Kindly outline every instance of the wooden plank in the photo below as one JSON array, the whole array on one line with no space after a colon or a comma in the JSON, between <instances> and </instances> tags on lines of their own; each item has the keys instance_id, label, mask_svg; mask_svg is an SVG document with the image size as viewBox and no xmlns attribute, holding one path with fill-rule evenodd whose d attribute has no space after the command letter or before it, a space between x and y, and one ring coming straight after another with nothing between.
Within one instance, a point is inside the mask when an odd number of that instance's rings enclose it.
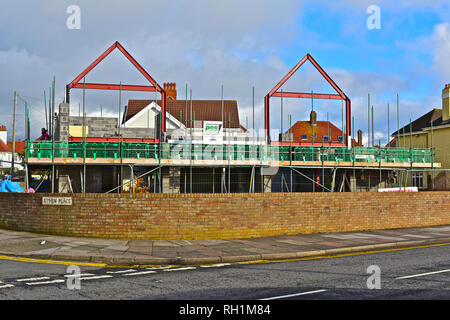
<instances>
[{"instance_id":1,"label":"wooden plank","mask_svg":"<svg viewBox=\"0 0 450 320\"><path fill-rule=\"evenodd\" d=\"M266 161L262 162L258 160L197 160L173 159L162 159L159 161L155 159L148 159L144 158L138 159L126 158L121 160L124 165L125 164L156 165L160 164L170 166L186 166L190 165L201 166L226 166L251 165L278 166L282 167L289 166L303 166L322 167L322 162L318 161ZM120 158L98 158L94 160L93 158L86 158L86 164L121 164ZM83 158L55 158L54 163L58 165L71 164L83 164ZM353 167L353 162L347 162L323 161L323 167ZM381 161L381 167L386 168L410 168L411 164L407 162L399 163L392 163ZM413 163L412 168L441 168L441 163ZM52 162L51 158L28 158L28 164L51 164ZM355 167L379 167L380 165L376 162L355 162Z\"/></svg>"}]
</instances>

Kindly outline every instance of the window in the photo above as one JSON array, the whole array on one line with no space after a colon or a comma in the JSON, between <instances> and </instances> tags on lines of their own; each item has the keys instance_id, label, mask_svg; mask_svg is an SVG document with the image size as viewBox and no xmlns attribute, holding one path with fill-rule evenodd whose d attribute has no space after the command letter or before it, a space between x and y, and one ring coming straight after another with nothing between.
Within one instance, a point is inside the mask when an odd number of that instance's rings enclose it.
<instances>
[{"instance_id":1,"label":"window","mask_svg":"<svg viewBox=\"0 0 450 320\"><path fill-rule=\"evenodd\" d=\"M330 141L329 136L323 136L323 141L325 142L329 142Z\"/></svg>"},{"instance_id":2,"label":"window","mask_svg":"<svg viewBox=\"0 0 450 320\"><path fill-rule=\"evenodd\" d=\"M338 136L338 141L341 142L343 141L343 136Z\"/></svg>"},{"instance_id":3,"label":"window","mask_svg":"<svg viewBox=\"0 0 450 320\"><path fill-rule=\"evenodd\" d=\"M412 175L412 180L413 186L418 188L419 189L423 189L423 173L421 172L413 172Z\"/></svg>"},{"instance_id":4,"label":"window","mask_svg":"<svg viewBox=\"0 0 450 320\"><path fill-rule=\"evenodd\" d=\"M308 138L306 134L302 134L304 135L301 135L301 140L308 140Z\"/></svg>"}]
</instances>

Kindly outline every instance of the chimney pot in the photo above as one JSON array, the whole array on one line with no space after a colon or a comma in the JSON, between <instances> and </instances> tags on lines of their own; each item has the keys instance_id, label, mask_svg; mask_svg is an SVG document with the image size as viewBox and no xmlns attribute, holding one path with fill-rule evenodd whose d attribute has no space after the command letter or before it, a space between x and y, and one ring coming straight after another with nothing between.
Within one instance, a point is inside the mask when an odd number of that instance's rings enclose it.
<instances>
[{"instance_id":1,"label":"chimney pot","mask_svg":"<svg viewBox=\"0 0 450 320\"><path fill-rule=\"evenodd\" d=\"M360 128L357 132L358 143L361 147L362 146L362 142L363 132Z\"/></svg>"},{"instance_id":2,"label":"chimney pot","mask_svg":"<svg viewBox=\"0 0 450 320\"><path fill-rule=\"evenodd\" d=\"M317 126L317 113L315 111L311 111L310 116L310 125L313 126Z\"/></svg>"},{"instance_id":3,"label":"chimney pot","mask_svg":"<svg viewBox=\"0 0 450 320\"><path fill-rule=\"evenodd\" d=\"M166 92L167 98L171 98L172 100L176 100L177 96L176 85L176 83L172 83L168 82L170 83L164 83L164 89Z\"/></svg>"}]
</instances>

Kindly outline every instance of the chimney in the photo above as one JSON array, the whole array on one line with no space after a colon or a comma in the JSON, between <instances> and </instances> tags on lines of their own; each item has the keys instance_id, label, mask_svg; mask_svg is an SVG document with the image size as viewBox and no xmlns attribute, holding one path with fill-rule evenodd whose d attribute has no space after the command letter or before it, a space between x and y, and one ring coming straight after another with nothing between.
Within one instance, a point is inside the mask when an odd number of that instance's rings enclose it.
<instances>
[{"instance_id":1,"label":"chimney","mask_svg":"<svg viewBox=\"0 0 450 320\"><path fill-rule=\"evenodd\" d=\"M361 129L360 128L357 132L357 135L358 141L357 141L359 146L362 146L363 145L362 142L363 133Z\"/></svg>"},{"instance_id":2,"label":"chimney","mask_svg":"<svg viewBox=\"0 0 450 320\"><path fill-rule=\"evenodd\" d=\"M311 111L310 116L310 125L313 126L317 126L317 115L315 111Z\"/></svg>"},{"instance_id":3,"label":"chimney","mask_svg":"<svg viewBox=\"0 0 450 320\"><path fill-rule=\"evenodd\" d=\"M167 98L171 98L172 100L176 100L177 96L176 83L164 83L163 86L165 93L166 91L166 96Z\"/></svg>"},{"instance_id":4,"label":"chimney","mask_svg":"<svg viewBox=\"0 0 450 320\"><path fill-rule=\"evenodd\" d=\"M444 89L442 91L442 120L445 121L449 120L450 118L450 84L446 84Z\"/></svg>"},{"instance_id":5,"label":"chimney","mask_svg":"<svg viewBox=\"0 0 450 320\"><path fill-rule=\"evenodd\" d=\"M7 143L7 130L5 125L1 125L0 128L0 140L4 142L6 145Z\"/></svg>"}]
</instances>

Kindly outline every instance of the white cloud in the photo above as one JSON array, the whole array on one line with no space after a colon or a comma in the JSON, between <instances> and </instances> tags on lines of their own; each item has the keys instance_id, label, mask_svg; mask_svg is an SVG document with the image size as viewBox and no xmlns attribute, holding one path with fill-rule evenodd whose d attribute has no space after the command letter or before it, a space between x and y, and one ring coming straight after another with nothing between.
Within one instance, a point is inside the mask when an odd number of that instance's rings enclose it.
<instances>
[{"instance_id":1,"label":"white cloud","mask_svg":"<svg viewBox=\"0 0 450 320\"><path fill-rule=\"evenodd\" d=\"M16 121L17 131L16 135L23 140L24 134L24 108L24 100L26 100L30 109L30 117L33 123L34 131L38 132L45 122L45 117L42 116L43 108L39 109L33 108L38 104L43 104L43 91L47 85L42 83L42 75L51 74L51 65L38 56L23 49L10 49L12 50L0 51L0 68L1 72L0 85L0 112L2 113L1 120L2 124L6 125L8 129L8 137L12 137L13 112L14 108L13 99L15 90L20 96L17 102L17 114ZM34 87L37 89L32 90L28 89ZM38 86L41 82L42 86ZM47 98L48 96L48 88L47 90Z\"/></svg>"},{"instance_id":2,"label":"white cloud","mask_svg":"<svg viewBox=\"0 0 450 320\"><path fill-rule=\"evenodd\" d=\"M251 89L255 85L256 129L263 126L263 97L294 65L286 65L279 54L286 44L290 44L296 33L303 33L296 21L304 1L263 2L255 0L247 1L208 1L204 0L182 1L134 1L132 5L124 6L122 1L76 1L81 9L81 30L68 30L65 23L67 16L65 9L74 1L47 1L25 4L19 2L11 3L0 14L0 71L0 112L8 113L11 108L13 91L17 89L22 96L27 96L32 107L33 131L37 135L43 123L43 89L48 90L53 74L57 81L57 102L63 100L64 86L72 80L113 42L118 40L160 84L164 82L177 82L179 98L184 99L184 86L187 82L193 90L193 99L220 99L220 85L224 85L225 99L238 99L241 114L241 123L245 124L246 116L252 126ZM396 91L410 90L412 81L387 72L354 72L328 66L323 66L338 85L352 100L352 107L358 129L367 127L367 93L371 92L376 111L376 127L384 132L385 106L388 101L394 102ZM120 54L116 52L89 74L87 81L140 84L146 83L143 79ZM450 76L450 66L444 62L450 52L448 23L436 27L433 36L435 47L434 68L444 78ZM301 91L332 91L317 72L306 66L285 87ZM118 107L118 93L87 91L86 104L88 113L98 112L101 103L105 114L116 114ZM294 114L293 121L308 119L310 101L286 99L285 106L284 128L287 128L287 114ZM315 101L320 109L319 118L324 119L328 111L334 124L340 124L340 103ZM279 100L273 99L271 103L272 127L280 124ZM410 101L406 112L422 114L425 103ZM76 112L81 101L81 90L72 90L72 101ZM130 98L154 98L145 94L123 93L122 106ZM368 1L343 3L359 10L373 3ZM388 1L379 1L382 8L391 6ZM19 120L18 131L23 132L23 120ZM330 52L336 43L329 41ZM306 52L302 52L298 56L299 61ZM15 17L20 13L20 24ZM414 1L414 5L420 6L420 1ZM307 34L313 34L312 30L306 30Z\"/></svg>"},{"instance_id":3,"label":"white cloud","mask_svg":"<svg viewBox=\"0 0 450 320\"><path fill-rule=\"evenodd\" d=\"M161 85L165 81L177 82L180 90L187 81L193 89L195 98L220 98L220 84L225 85L225 98L236 99L245 107L251 100L251 86L255 85L259 103L273 78L279 77L287 69L276 53L281 46L292 39L293 26L303 1L285 1L282 6L275 2L245 1L234 0L223 2L201 0L185 1L136 1L124 7L123 1L76 1L81 9L81 30L70 30L66 28L67 8L73 1L46 1L29 3L10 2L0 14L0 68L2 72L0 79L0 112L10 109L13 91L17 90L21 95L30 97L33 117L32 130L37 135L44 119L38 110L43 109L43 90L48 88L54 74L57 82L57 103L63 99L65 86L117 39ZM87 81L117 83L146 84L144 80L120 54L114 53L88 75ZM87 91L86 98L87 110L97 110L102 103L105 112L116 113L118 102L117 93ZM80 90L72 90L75 109L81 101ZM123 93L123 104L130 98L149 95ZM23 132L23 124L18 122L18 133ZM20 24L16 18L20 14Z\"/></svg>"},{"instance_id":4,"label":"white cloud","mask_svg":"<svg viewBox=\"0 0 450 320\"><path fill-rule=\"evenodd\" d=\"M433 41L434 46L433 51L433 69L440 75L440 79L446 83L450 83L450 65L449 61L450 53L450 23L446 22L435 26L433 33L431 37Z\"/></svg>"}]
</instances>

